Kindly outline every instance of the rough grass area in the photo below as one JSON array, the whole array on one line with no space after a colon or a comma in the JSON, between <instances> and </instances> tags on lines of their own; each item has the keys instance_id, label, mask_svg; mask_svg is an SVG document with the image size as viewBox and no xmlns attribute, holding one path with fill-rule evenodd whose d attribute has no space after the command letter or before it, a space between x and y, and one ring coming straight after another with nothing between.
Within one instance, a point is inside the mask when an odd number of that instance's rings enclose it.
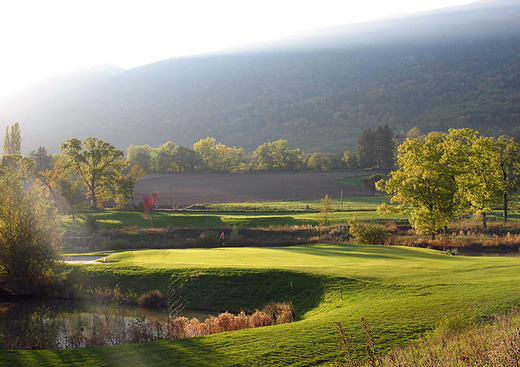
<instances>
[{"instance_id":1,"label":"rough grass area","mask_svg":"<svg viewBox=\"0 0 520 367\"><path fill-rule=\"evenodd\" d=\"M177 228L228 227L234 227L253 228L275 226L318 225L320 221L318 217L321 209L319 200L295 203L304 210L299 211L283 211L284 203L277 202L259 203L219 204L204 206L208 210L200 210L178 211L161 210L153 212L153 220L145 218L143 213L135 211L112 210L88 211L79 218L73 221L70 217L63 217L63 226L67 233L76 233L87 232L85 217L90 217L95 219L101 229L118 229L127 227L156 228L173 227ZM378 197L367 197L360 199L351 198L343 200L343 211L334 211L329 214L331 223L341 223L346 222L355 217L366 220L406 220L402 217L397 218L383 217L376 211L378 205L388 200L388 198ZM332 210L339 210L341 204L338 199L334 199ZM348 211L349 205L354 205L359 209ZM311 208L305 211L307 204ZM270 204L273 208L269 209Z\"/></svg>"},{"instance_id":2,"label":"rough grass area","mask_svg":"<svg viewBox=\"0 0 520 367\"><path fill-rule=\"evenodd\" d=\"M520 281L520 262L518 258L457 257L427 249L365 245L317 244L285 248L244 248L128 251L109 255L105 264L71 266L71 282L80 286L115 286L141 293L147 290L174 287L191 308L202 308L223 311L253 310L270 302L292 302L298 320L293 323L187 339L65 351L26 351L0 352L0 363L4 365L115 365L227 366L232 365L321 365L336 359L339 355L335 323L340 321L348 337L363 347L365 340L360 324L361 317L365 317L374 331L377 343L386 351L396 344L401 345L417 339L447 316L456 314L465 319L480 319L519 303Z\"/></svg>"}]
</instances>

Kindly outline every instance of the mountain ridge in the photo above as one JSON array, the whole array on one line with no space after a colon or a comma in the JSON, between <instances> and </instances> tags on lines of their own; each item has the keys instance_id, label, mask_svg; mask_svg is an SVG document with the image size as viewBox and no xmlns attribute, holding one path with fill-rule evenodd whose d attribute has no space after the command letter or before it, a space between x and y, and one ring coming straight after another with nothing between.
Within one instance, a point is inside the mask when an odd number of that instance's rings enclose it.
<instances>
[{"instance_id":1,"label":"mountain ridge","mask_svg":"<svg viewBox=\"0 0 520 367\"><path fill-rule=\"evenodd\" d=\"M286 138L293 148L300 147L306 152L319 151L333 153L355 149L358 133L365 128L389 124L395 132L417 126L426 131L451 127L474 127L489 133L514 133L515 126L520 126L518 113L520 102L515 99L519 92L520 18L518 7L471 4L446 10L356 25L335 27L315 32L313 37L286 40L232 53L218 53L170 59L113 74L89 78L82 83L70 81L51 93L43 87L3 104L0 109L0 122L6 125L17 122L21 124L24 150L32 150L43 144L50 151L57 151L61 142L70 137L97 136L123 149L132 144L157 146L169 140L181 145L191 145L199 139L212 136L226 145L240 146L250 153L261 143Z\"/></svg>"}]
</instances>

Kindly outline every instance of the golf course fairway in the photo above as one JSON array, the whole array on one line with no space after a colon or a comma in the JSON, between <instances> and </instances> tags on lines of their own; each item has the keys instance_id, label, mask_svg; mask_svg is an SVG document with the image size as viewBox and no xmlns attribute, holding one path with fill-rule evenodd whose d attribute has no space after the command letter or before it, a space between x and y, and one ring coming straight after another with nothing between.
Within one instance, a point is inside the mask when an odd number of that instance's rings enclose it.
<instances>
[{"instance_id":1,"label":"golf course fairway","mask_svg":"<svg viewBox=\"0 0 520 367\"><path fill-rule=\"evenodd\" d=\"M224 333L202 337L125 345L71 350L0 351L0 364L24 366L44 365L107 366L242 366L279 364L285 366L325 365L339 356L338 339L335 333L335 323L339 321L353 342L361 345L365 342L360 320L364 316L374 332L377 342L383 350L417 339L446 317L456 316L471 319L482 319L520 304L520 257L468 257L454 256L433 250L416 248L342 244L315 244L303 246L271 248L229 248L127 251L114 253L108 256L105 263L78 265L71 265L70 279L84 287L119 287L141 293L149 290L174 288L189 308L225 311L249 311L265 306L269 301L293 303L296 319L294 323Z\"/></svg>"}]
</instances>

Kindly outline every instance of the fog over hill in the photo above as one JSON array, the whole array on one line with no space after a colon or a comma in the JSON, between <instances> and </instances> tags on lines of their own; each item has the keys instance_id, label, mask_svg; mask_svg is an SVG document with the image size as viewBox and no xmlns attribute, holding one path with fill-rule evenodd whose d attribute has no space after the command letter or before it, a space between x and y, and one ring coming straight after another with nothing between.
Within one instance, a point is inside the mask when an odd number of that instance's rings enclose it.
<instances>
[{"instance_id":1,"label":"fog over hill","mask_svg":"<svg viewBox=\"0 0 520 367\"><path fill-rule=\"evenodd\" d=\"M472 126L487 134L515 133L520 124L520 6L516 1L489 1L397 18L320 30L282 41L260 44L227 52L165 60L130 70L109 66L87 70L43 83L0 103L0 129L17 121L21 125L24 152L44 146L51 152L58 151L61 142L68 138L93 136L107 140L123 150L130 144L157 146L169 140L181 145L191 145L201 138L212 136L226 145L243 147L250 153L261 143L286 138L293 148L299 147L308 152L318 151L335 153L355 149L359 132L368 127L389 124L395 132L417 126L424 132Z\"/></svg>"}]
</instances>

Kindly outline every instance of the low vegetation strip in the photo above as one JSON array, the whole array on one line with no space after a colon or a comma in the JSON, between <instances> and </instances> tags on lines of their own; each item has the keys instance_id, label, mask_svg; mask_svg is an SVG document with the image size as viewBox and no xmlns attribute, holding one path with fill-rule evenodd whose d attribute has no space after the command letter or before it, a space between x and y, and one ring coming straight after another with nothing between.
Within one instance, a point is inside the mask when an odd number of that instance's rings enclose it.
<instances>
[{"instance_id":1,"label":"low vegetation strip","mask_svg":"<svg viewBox=\"0 0 520 367\"><path fill-rule=\"evenodd\" d=\"M165 288L173 286L191 307L225 311L253 310L270 302L292 302L297 322L286 324L193 338L119 346L81 349L73 353L66 351L28 351L0 352L0 364L5 365L122 365L126 364L192 366L264 365L277 363L283 365L322 365L339 357L335 323L341 322L348 337L356 344L366 345L359 321L364 316L375 332L375 340L385 352L395 345L403 345L422 336L448 315L458 314L463 318L483 318L518 304L520 264L518 258L458 257L427 249L363 245L318 244L286 248L244 248L222 249L154 250L129 251L110 255L106 264L71 265L71 281L78 285L114 286L118 283L123 290L130 289L140 293L163 284Z\"/></svg>"},{"instance_id":2,"label":"low vegetation strip","mask_svg":"<svg viewBox=\"0 0 520 367\"><path fill-rule=\"evenodd\" d=\"M412 366L515 366L520 364L520 351L517 346L520 342L520 314L517 308L510 312L494 315L490 321L471 323L459 316L449 317L441 321L434 331L429 333L423 338L406 346L396 347L386 354L381 353L374 339L374 335L377 331L372 330L366 320L362 318L362 326L367 339L366 355L360 357L358 346L352 344L339 322L337 326L342 356L339 360L331 365L335 367L348 367L385 366L391 367Z\"/></svg>"}]
</instances>

